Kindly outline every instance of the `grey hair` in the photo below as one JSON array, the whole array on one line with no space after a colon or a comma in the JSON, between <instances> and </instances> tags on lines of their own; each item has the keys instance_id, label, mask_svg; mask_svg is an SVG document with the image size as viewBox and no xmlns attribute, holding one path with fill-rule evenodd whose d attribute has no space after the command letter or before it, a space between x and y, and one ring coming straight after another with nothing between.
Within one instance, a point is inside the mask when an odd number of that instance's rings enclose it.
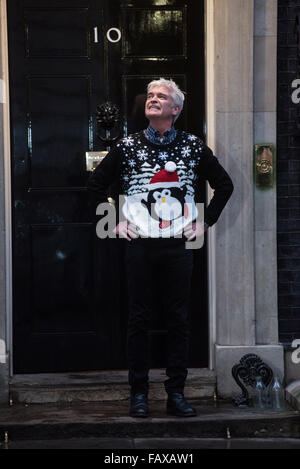
<instances>
[{"instance_id":1,"label":"grey hair","mask_svg":"<svg viewBox=\"0 0 300 469\"><path fill-rule=\"evenodd\" d=\"M184 94L180 89L176 83L171 79L159 78L161 79L151 81L147 86L147 90L148 94L150 92L152 88L159 86L165 86L171 90L171 95L176 106L179 106L180 109L178 114L174 117L174 122L177 120L183 108L185 98Z\"/></svg>"}]
</instances>

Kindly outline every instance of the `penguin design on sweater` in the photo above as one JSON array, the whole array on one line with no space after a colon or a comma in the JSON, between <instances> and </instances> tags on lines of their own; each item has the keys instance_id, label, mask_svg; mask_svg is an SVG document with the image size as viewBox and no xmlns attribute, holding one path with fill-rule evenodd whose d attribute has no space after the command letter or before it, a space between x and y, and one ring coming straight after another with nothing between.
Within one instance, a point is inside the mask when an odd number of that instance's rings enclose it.
<instances>
[{"instance_id":1,"label":"penguin design on sweater","mask_svg":"<svg viewBox=\"0 0 300 469\"><path fill-rule=\"evenodd\" d=\"M166 163L165 168L153 176L149 185L149 192L146 200L141 200L141 202L147 209L150 216L159 222L159 228L162 229L170 227L173 221L184 216L186 219L188 216L188 209L185 203L186 188L181 188L178 176L176 172L176 164L170 161Z\"/></svg>"}]
</instances>

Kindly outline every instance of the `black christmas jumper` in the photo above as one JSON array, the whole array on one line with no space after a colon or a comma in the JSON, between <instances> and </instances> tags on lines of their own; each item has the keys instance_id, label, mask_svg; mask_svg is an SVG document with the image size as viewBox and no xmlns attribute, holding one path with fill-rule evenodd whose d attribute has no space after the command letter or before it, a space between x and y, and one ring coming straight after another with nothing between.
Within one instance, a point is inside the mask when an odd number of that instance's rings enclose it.
<instances>
[{"instance_id":1,"label":"black christmas jumper","mask_svg":"<svg viewBox=\"0 0 300 469\"><path fill-rule=\"evenodd\" d=\"M233 184L231 178L213 154L211 150L200 138L184 131L178 131L176 138L168 145L158 145L151 142L145 137L144 132L139 132L119 140L94 171L88 181L88 189L93 192L98 203L107 201L107 191L110 186L117 183L119 194L124 196L124 202L122 208L122 216L136 226L142 238L165 238L180 237L183 233L184 228L198 217L197 203L205 203L205 194L201 193L202 181L208 181L214 193L209 205L204 209L204 222L211 227L218 219L233 191Z\"/></svg>"}]
</instances>

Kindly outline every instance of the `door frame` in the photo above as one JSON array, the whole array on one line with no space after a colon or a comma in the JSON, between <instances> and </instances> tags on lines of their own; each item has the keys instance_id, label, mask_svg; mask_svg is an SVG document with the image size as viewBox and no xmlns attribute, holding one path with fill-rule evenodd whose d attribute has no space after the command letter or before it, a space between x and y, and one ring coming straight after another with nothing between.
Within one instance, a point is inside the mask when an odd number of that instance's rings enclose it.
<instances>
[{"instance_id":1,"label":"door frame","mask_svg":"<svg viewBox=\"0 0 300 469\"><path fill-rule=\"evenodd\" d=\"M204 34L205 64L205 107L206 143L214 152L216 147L216 130L215 110L216 106L215 101L215 68L214 13L215 3L210 0L205 0L204 5ZM216 232L214 224L208 231L207 244L207 257L208 261L207 265L208 287L208 342L209 346L208 355L208 365L210 370L214 369L215 359L215 346L217 338L216 311ZM213 197L213 191L207 183L207 203Z\"/></svg>"},{"instance_id":2,"label":"door frame","mask_svg":"<svg viewBox=\"0 0 300 469\"><path fill-rule=\"evenodd\" d=\"M12 209L11 186L11 150L10 127L9 85L9 71L8 48L7 13L7 0L0 0L0 6L1 50L2 74L3 100L3 156L4 178L5 214L5 292L6 316L5 320L6 324L6 352L8 359L9 375L13 374L13 359L12 355L13 337L12 319L13 313L12 278Z\"/></svg>"},{"instance_id":3,"label":"door frame","mask_svg":"<svg viewBox=\"0 0 300 469\"><path fill-rule=\"evenodd\" d=\"M9 87L8 35L7 26L7 0L0 0L1 55L2 67L2 80L0 80L0 85L3 90L3 142L5 209L5 288L6 306L6 353L8 357L9 375L13 377L13 307L12 284L12 209L11 186L11 153L10 130ZM205 0L204 10L205 33L204 37L205 59L205 70L206 130L207 143L213 151L215 147L215 117L214 70L214 3L210 0ZM216 296L215 274L216 270L215 255L216 246L215 229L213 226L208 233L208 264L207 268L208 282L208 341L209 345L208 356L208 368L212 370L214 367L214 354L216 339L216 304L215 300ZM212 191L207 184L208 201L212 195Z\"/></svg>"}]
</instances>

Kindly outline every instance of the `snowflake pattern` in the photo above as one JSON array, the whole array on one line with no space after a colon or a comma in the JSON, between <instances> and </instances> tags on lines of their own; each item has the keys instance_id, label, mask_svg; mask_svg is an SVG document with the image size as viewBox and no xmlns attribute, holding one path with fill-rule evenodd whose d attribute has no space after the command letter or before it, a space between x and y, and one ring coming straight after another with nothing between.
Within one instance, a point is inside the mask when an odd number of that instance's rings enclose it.
<instances>
[{"instance_id":1,"label":"snowflake pattern","mask_svg":"<svg viewBox=\"0 0 300 469\"><path fill-rule=\"evenodd\" d=\"M145 150L138 150L137 153L137 157L142 161L143 161L147 160L148 154Z\"/></svg>"},{"instance_id":2,"label":"snowflake pattern","mask_svg":"<svg viewBox=\"0 0 300 469\"><path fill-rule=\"evenodd\" d=\"M184 157L189 157L191 152L191 148L187 146L186 146L184 147L183 147L181 151L181 155Z\"/></svg>"},{"instance_id":3,"label":"snowflake pattern","mask_svg":"<svg viewBox=\"0 0 300 469\"><path fill-rule=\"evenodd\" d=\"M136 164L135 160L131 159L129 161L128 159L128 164L132 169Z\"/></svg>"},{"instance_id":4,"label":"snowflake pattern","mask_svg":"<svg viewBox=\"0 0 300 469\"><path fill-rule=\"evenodd\" d=\"M134 141L133 137L129 136L127 138L126 136L123 140L124 144L127 146L133 146L134 142Z\"/></svg>"},{"instance_id":5,"label":"snowflake pattern","mask_svg":"<svg viewBox=\"0 0 300 469\"><path fill-rule=\"evenodd\" d=\"M194 135L190 134L188 137L188 138L189 141L193 141L197 139L198 138Z\"/></svg>"},{"instance_id":6,"label":"snowflake pattern","mask_svg":"<svg viewBox=\"0 0 300 469\"><path fill-rule=\"evenodd\" d=\"M175 162L177 166L176 171L181 182L188 190L187 195L194 197L194 191L193 186L194 182L195 170L199 163L204 144L199 138L186 132L182 132L181 139L177 140L175 145L167 145L166 149L156 148L152 145L145 144L145 139L142 139L139 133L131 135L122 139L117 145L123 154L122 166L123 166L122 174L123 188L125 194L132 195L146 192L149 190L148 186L152 177L164 168L166 162L171 161Z\"/></svg>"},{"instance_id":7,"label":"snowflake pattern","mask_svg":"<svg viewBox=\"0 0 300 469\"><path fill-rule=\"evenodd\" d=\"M164 160L168 159L169 156L167 152L160 152L158 156L161 160L166 161Z\"/></svg>"}]
</instances>

